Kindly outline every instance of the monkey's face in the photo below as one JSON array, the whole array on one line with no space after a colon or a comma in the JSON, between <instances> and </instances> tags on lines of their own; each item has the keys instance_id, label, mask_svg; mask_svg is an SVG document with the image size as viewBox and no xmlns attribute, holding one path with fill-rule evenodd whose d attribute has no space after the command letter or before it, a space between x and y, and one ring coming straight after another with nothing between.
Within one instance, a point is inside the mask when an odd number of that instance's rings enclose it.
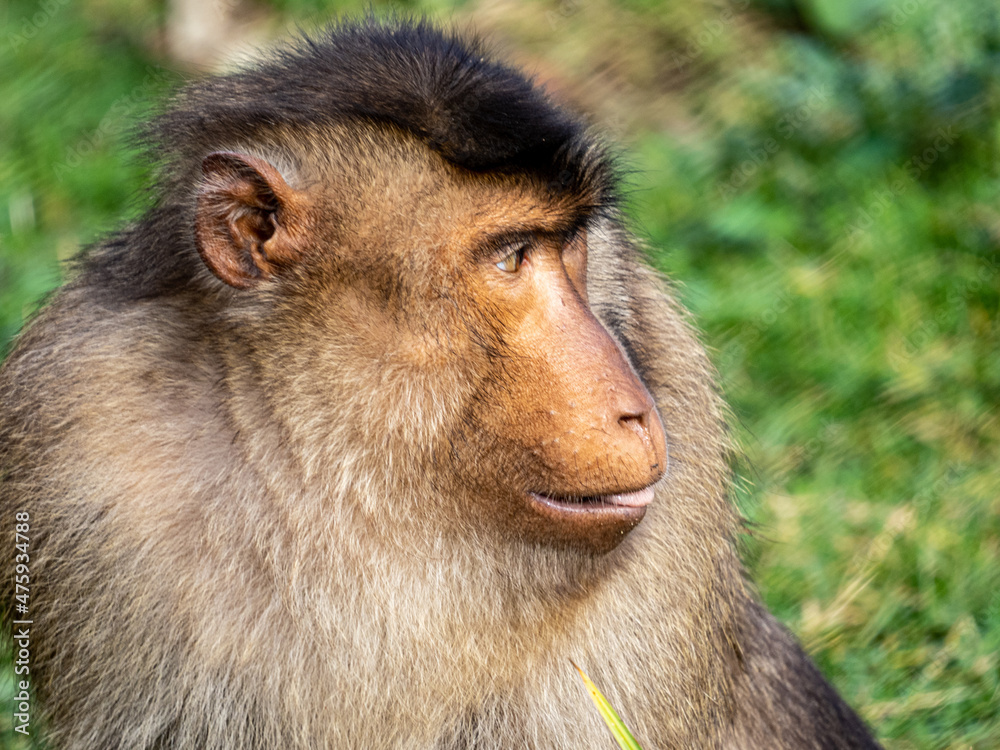
<instances>
[{"instance_id":1,"label":"monkey's face","mask_svg":"<svg viewBox=\"0 0 1000 750\"><path fill-rule=\"evenodd\" d=\"M330 379L354 367L350 382L373 382L371 387L326 390L329 409L341 398L337 417L392 451L393 442L420 450L435 442L436 458L419 469L434 474L432 483L460 502L459 514L488 525L504 537L603 552L614 548L642 519L668 462L665 435L654 401L619 345L591 310L588 286L588 228L592 222L593 196L556 195L525 178L476 176L456 170L429 153L420 165L389 151L386 160L400 163L360 189L357 183L327 188L335 194L381 195L346 204L291 189L274 168L251 157L212 154L205 160L206 181L199 201L199 247L208 267L221 279L251 295L258 286L293 275L306 284L321 279L311 294L323 296L323 326L310 326L329 339L322 376ZM384 368L390 363L403 382L394 390L407 396L378 399L376 380L391 394ZM371 438L377 424L392 425L397 437ZM362 367L372 372L366 381L355 373ZM312 226L313 240L301 229Z\"/></svg>"},{"instance_id":2,"label":"monkey's face","mask_svg":"<svg viewBox=\"0 0 1000 750\"><path fill-rule=\"evenodd\" d=\"M587 282L587 220L555 211L553 226L494 231L475 253L466 283L470 293L466 303L480 311L475 319L491 345L481 348L484 375L469 408L467 424L476 428L465 435L466 447L477 457L471 479L487 478L480 494L505 527L521 537L603 551L613 548L642 519L653 496L652 486L663 474L667 461L664 431L652 398L618 345L590 309Z\"/></svg>"}]
</instances>

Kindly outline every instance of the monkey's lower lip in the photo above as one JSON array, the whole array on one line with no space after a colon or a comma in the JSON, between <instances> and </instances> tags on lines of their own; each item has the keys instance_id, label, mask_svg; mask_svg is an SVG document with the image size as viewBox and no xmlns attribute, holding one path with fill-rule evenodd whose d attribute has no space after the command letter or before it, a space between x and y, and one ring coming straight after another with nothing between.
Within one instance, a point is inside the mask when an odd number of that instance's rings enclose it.
<instances>
[{"instance_id":1,"label":"monkey's lower lip","mask_svg":"<svg viewBox=\"0 0 1000 750\"><path fill-rule=\"evenodd\" d=\"M634 508L644 508L650 504L654 497L654 491L651 486L633 492L588 496L569 496L561 497L533 492L529 493L533 500L546 506L564 510L583 511L600 509L615 508L629 509Z\"/></svg>"}]
</instances>

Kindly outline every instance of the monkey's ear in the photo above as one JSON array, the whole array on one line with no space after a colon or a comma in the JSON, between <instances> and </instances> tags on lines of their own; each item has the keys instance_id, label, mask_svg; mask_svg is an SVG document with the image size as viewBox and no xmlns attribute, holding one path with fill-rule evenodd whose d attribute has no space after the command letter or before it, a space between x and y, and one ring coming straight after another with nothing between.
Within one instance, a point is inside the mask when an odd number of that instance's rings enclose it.
<instances>
[{"instance_id":1,"label":"monkey's ear","mask_svg":"<svg viewBox=\"0 0 1000 750\"><path fill-rule=\"evenodd\" d=\"M288 185L279 172L265 160L249 155L230 152L213 152L204 158L202 164L203 178L197 191L195 233L198 250L207 267L222 281L238 289L247 289L299 260L302 256L301 229L302 197Z\"/></svg>"}]
</instances>

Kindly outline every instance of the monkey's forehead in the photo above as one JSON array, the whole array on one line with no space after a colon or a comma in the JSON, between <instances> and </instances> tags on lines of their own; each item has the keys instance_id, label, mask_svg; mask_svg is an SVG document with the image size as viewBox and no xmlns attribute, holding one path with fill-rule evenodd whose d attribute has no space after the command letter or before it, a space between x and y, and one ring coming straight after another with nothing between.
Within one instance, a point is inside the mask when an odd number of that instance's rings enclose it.
<instances>
[{"instance_id":1,"label":"monkey's forehead","mask_svg":"<svg viewBox=\"0 0 1000 750\"><path fill-rule=\"evenodd\" d=\"M336 25L314 37L300 37L249 69L196 83L182 92L149 130L168 154L179 153L195 159L237 135L253 139L257 129L290 126L306 128L362 120L387 124L414 135L454 165L477 172L494 171L533 173L558 190L610 194L614 184L613 168L605 150L595 145L579 119L554 104L542 90L516 70L487 58L478 40L464 41L425 22L382 23L369 19Z\"/></svg>"}]
</instances>

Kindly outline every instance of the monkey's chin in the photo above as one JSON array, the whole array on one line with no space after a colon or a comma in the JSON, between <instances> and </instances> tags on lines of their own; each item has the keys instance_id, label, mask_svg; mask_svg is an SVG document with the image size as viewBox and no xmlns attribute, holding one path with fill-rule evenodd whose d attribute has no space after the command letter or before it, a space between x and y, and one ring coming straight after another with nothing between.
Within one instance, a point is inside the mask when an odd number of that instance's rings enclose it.
<instances>
[{"instance_id":1,"label":"monkey's chin","mask_svg":"<svg viewBox=\"0 0 1000 750\"><path fill-rule=\"evenodd\" d=\"M631 530L641 522L654 495L652 486L637 491L590 496L557 496L533 492L527 493L540 526L547 527L540 536L547 541L588 548L595 552L601 553L609 551L617 546Z\"/></svg>"}]
</instances>

